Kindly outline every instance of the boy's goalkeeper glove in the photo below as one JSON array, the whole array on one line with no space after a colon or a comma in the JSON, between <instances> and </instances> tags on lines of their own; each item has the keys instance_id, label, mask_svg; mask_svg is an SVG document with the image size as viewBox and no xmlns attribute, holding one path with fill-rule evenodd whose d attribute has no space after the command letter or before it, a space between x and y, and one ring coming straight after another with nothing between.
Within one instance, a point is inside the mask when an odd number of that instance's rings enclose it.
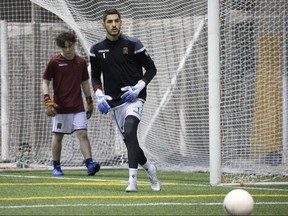
<instances>
[{"instance_id":1,"label":"boy's goalkeeper glove","mask_svg":"<svg viewBox=\"0 0 288 216\"><path fill-rule=\"evenodd\" d=\"M56 107L57 109L58 105L52 101L49 95L47 94L44 95L45 112L48 115L46 116L54 117L57 113L55 109Z\"/></svg>"},{"instance_id":2,"label":"boy's goalkeeper glove","mask_svg":"<svg viewBox=\"0 0 288 216\"><path fill-rule=\"evenodd\" d=\"M126 91L121 97L122 101L125 102L131 102L138 97L139 93L144 89L146 85L144 81L143 80L139 80L137 84L134 86L126 86L121 88L122 91Z\"/></svg>"},{"instance_id":3,"label":"boy's goalkeeper glove","mask_svg":"<svg viewBox=\"0 0 288 216\"><path fill-rule=\"evenodd\" d=\"M95 93L97 98L98 104L98 108L101 114L107 114L109 112L110 108L109 104L108 104L107 100L112 100L112 97L108 95L103 95L105 94L101 91L103 90L97 89L97 91Z\"/></svg>"},{"instance_id":4,"label":"boy's goalkeeper glove","mask_svg":"<svg viewBox=\"0 0 288 216\"><path fill-rule=\"evenodd\" d=\"M87 109L86 115L87 119L91 119L90 118L92 114L94 109L92 97L91 96L87 96L89 97L86 97L87 107L88 111Z\"/></svg>"}]
</instances>

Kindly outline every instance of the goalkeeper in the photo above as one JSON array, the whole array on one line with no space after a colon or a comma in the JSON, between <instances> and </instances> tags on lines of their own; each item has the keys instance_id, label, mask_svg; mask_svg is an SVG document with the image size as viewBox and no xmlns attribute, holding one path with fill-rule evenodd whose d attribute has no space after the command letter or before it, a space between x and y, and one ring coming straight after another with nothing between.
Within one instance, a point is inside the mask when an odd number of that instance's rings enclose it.
<instances>
[{"instance_id":1,"label":"goalkeeper","mask_svg":"<svg viewBox=\"0 0 288 216\"><path fill-rule=\"evenodd\" d=\"M89 176L93 175L100 170L100 164L97 162L93 162L90 143L87 133L87 119L90 118L93 111L93 103L90 90L89 79L89 75L87 69L87 65L86 61L75 53L76 36L72 33L68 32L63 32L56 37L56 44L61 49L61 53L53 57L48 63L42 77L43 79L43 90L46 113L48 116L52 117L52 133L53 131L52 144L53 174L55 176L62 176L63 174L60 161L62 145L62 140L65 134L71 134L74 132L79 140L81 152L84 157ZM86 113L85 112L82 95L82 90L85 95L88 109ZM53 84L54 98L50 98L49 86L51 81Z\"/></svg>"},{"instance_id":2,"label":"goalkeeper","mask_svg":"<svg viewBox=\"0 0 288 216\"><path fill-rule=\"evenodd\" d=\"M140 164L146 171L150 179L152 190L159 191L161 186L156 174L156 167L148 161L143 151L139 145L137 135L137 130L142 114L143 107L146 97L146 86L156 74L156 68L154 63L148 54L145 48L140 41L135 37L125 35L121 33L121 29L122 23L120 13L115 9L109 9L104 12L103 21L103 26L106 31L106 38L94 44L90 50L90 56L92 84L98 101L98 109L102 114L106 114L111 110L116 124L125 143L128 152L129 180L126 190L128 192L137 191L137 182L138 164ZM102 86L101 77L102 73L104 86ZM145 74L143 74L142 66L145 68Z\"/></svg>"}]
</instances>

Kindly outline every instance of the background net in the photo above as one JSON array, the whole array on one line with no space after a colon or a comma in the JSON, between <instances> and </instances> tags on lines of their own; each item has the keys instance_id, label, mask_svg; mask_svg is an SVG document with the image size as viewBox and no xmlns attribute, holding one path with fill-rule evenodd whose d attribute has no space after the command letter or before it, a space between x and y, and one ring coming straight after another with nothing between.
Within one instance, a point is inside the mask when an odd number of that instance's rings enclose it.
<instances>
[{"instance_id":1,"label":"background net","mask_svg":"<svg viewBox=\"0 0 288 216\"><path fill-rule=\"evenodd\" d=\"M18 148L28 143L31 148L31 158L29 166L50 165L51 155L51 120L44 115L43 98L41 88L41 75L51 57L59 51L54 42L55 35L64 30L76 31L79 41L77 52L88 60L88 52L92 44L105 36L102 24L102 14L105 9L115 7L122 13L123 32L138 37L142 42L155 62L158 72L148 87L148 96L144 108L144 114L139 127L139 141L148 158L157 164L158 168L163 170L202 171L209 171L209 115L208 92L207 27L207 0L190 1L186 0L168 1L155 0L143 1L132 1L45 0L15 1L1 1L1 20L8 20L9 104L9 154L11 162L15 159ZM221 153L223 181L228 182L267 180L267 176L271 178L287 175L287 117L286 113L287 105L287 72L286 68L287 2L283 0L239 0L227 1L220 1L220 24L221 96ZM89 122L89 137L92 145L93 157L101 162L103 166L126 166L127 160L126 149L113 123L110 115L100 115L96 110ZM72 135L64 138L61 161L64 167L81 167L83 160L76 137Z\"/></svg>"}]
</instances>

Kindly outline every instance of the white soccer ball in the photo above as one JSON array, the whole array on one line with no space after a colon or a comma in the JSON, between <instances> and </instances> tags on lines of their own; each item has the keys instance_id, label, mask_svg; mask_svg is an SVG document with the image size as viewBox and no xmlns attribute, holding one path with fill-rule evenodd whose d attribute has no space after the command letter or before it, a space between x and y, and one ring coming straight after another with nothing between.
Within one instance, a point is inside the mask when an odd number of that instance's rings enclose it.
<instances>
[{"instance_id":1,"label":"white soccer ball","mask_svg":"<svg viewBox=\"0 0 288 216\"><path fill-rule=\"evenodd\" d=\"M254 201L250 193L245 190L241 189L234 189L227 194L224 199L223 206L226 213L230 215L250 215L251 211L252 212L254 204Z\"/></svg>"}]
</instances>

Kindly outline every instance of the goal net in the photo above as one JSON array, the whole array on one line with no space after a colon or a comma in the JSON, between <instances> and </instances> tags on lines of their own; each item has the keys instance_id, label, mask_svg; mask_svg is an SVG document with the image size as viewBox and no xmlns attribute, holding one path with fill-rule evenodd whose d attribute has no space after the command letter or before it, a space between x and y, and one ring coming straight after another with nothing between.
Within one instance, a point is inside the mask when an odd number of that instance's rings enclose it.
<instances>
[{"instance_id":1,"label":"goal net","mask_svg":"<svg viewBox=\"0 0 288 216\"><path fill-rule=\"evenodd\" d=\"M7 148L2 141L1 158L14 163L10 167L15 167L15 159L23 158L20 164L31 168L51 165L51 119L44 115L43 96L40 88L42 82L41 75L51 57L59 51L54 42L55 35L64 30L73 31L77 34L79 40L77 52L89 61L88 54L91 45L106 35L102 25L102 14L106 8L116 7L122 15L124 33L137 36L143 43L154 60L158 71L156 76L148 86L148 96L144 108L144 114L139 127L139 142L149 160L155 163L162 170L199 171L209 171L209 145L208 59L207 0L192 1L188 0L167 1L157 0L142 1L100 0L96 1L82 0L41 0L21 1L17 4L9 3L15 1L0 2L1 10L7 11L0 20L7 20L8 92L8 112L1 112L1 117L6 114L9 119L9 133L1 126L1 135L9 134ZM288 175L287 162L287 95L286 44L287 20L286 12L288 4L285 0L250 0L244 1L220 1L220 37L221 125L221 170L223 183L231 183L268 181ZM127 152L110 115L101 115L96 109L88 124L88 133L92 148L93 158L101 163L103 167L108 166L116 167L127 166ZM63 167L83 167L83 159L76 136L64 136L61 160ZM25 165L24 155L28 159ZM0 106L6 108L2 101Z\"/></svg>"},{"instance_id":2,"label":"goal net","mask_svg":"<svg viewBox=\"0 0 288 216\"><path fill-rule=\"evenodd\" d=\"M287 175L288 171L287 166L288 147L287 132L287 54L287 29L288 25L287 14L288 1L254 0L256 1L224 1L220 6L220 18L221 22L220 33L221 52L220 56L221 62L221 157L224 182L233 182L244 183L266 181Z\"/></svg>"}]
</instances>

